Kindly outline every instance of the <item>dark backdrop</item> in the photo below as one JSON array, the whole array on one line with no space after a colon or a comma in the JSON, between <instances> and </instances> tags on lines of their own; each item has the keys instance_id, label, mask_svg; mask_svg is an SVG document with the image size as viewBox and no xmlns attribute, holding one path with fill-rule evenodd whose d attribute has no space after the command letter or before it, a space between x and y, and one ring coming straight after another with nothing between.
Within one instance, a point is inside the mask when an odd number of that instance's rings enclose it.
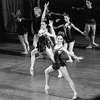
<instances>
[{"instance_id":1,"label":"dark backdrop","mask_svg":"<svg viewBox=\"0 0 100 100\"><path fill-rule=\"evenodd\" d=\"M24 17L29 18L31 17L33 7L38 6L36 5L41 6L42 10L43 8L43 6L45 2L49 1L50 3L49 7L50 11L61 13L65 12L70 14L71 20L75 25L83 30L84 30L84 23L85 25L84 18L84 14L83 16L82 12L79 13L71 10L72 6L79 7L83 7L85 4L85 0L0 0L0 24L1 28L0 32L1 30L0 34L4 34L3 33L3 31L10 32L15 32L16 28L16 26L14 22L14 20L11 15L12 11L14 14L16 11L16 9L20 8L23 12ZM100 17L100 0L90 0L93 2L93 6L95 6L99 7L99 11L97 12L96 13L97 29L97 34L99 34L100 28L100 19L99 21Z\"/></svg>"}]
</instances>

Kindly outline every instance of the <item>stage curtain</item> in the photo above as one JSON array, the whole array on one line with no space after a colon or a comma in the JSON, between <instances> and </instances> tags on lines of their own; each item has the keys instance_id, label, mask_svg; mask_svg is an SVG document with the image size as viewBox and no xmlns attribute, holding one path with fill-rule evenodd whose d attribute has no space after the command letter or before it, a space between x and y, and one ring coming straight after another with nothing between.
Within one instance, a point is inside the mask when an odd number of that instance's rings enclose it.
<instances>
[{"instance_id":1,"label":"stage curtain","mask_svg":"<svg viewBox=\"0 0 100 100\"><path fill-rule=\"evenodd\" d=\"M4 26L7 32L16 32L16 25L13 17L12 14L12 13L16 14L15 13L17 9L21 9L22 13L24 17L29 18L32 16L32 10L34 6L40 6L40 0L1 0L2 8L3 18L4 22Z\"/></svg>"}]
</instances>

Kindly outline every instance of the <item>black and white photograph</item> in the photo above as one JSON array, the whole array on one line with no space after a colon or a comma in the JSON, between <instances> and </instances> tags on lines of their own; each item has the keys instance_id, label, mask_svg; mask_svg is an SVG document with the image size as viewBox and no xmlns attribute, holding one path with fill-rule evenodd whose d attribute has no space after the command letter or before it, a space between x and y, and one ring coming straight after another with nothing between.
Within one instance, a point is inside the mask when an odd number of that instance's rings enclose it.
<instances>
[{"instance_id":1,"label":"black and white photograph","mask_svg":"<svg viewBox=\"0 0 100 100\"><path fill-rule=\"evenodd\" d=\"M100 0L0 0L0 100L100 100Z\"/></svg>"}]
</instances>

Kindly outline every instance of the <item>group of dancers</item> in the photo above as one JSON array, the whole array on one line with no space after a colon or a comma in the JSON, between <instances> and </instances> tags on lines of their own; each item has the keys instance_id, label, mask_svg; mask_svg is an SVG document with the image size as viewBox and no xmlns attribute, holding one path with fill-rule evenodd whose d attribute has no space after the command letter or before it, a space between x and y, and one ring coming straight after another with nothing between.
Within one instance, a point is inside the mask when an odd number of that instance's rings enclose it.
<instances>
[{"instance_id":1,"label":"group of dancers","mask_svg":"<svg viewBox=\"0 0 100 100\"><path fill-rule=\"evenodd\" d=\"M92 20L88 19L85 27L85 31L83 32L72 23L70 22L70 18L68 14L64 13L65 14L58 14L58 15L63 17L63 21L64 20L62 24L56 27L54 25L54 20L53 20L50 18L51 14L56 14L57 16L57 13L50 13L48 7L49 6L49 2L47 3L46 4L45 2L43 14L39 7L35 7L33 10L34 14L32 21L31 30L32 30L33 38L33 45L34 49L31 52L31 60L30 73L33 77L34 73L34 66L36 57L36 53L40 55L38 56L43 58L42 52L45 51L45 52L51 60L52 61L52 65L45 69L45 91L48 95L49 93L49 73L53 72L54 71L58 71L58 77L62 77L62 76L68 81L71 88L74 94L73 99L77 99L78 96L77 93L74 83L70 77L68 72L67 69L67 62L73 62L73 59L79 61L85 58L81 57L76 56L73 50L75 42L75 36L73 32L70 30L73 28L77 31L79 32L86 37L89 43L89 46L86 48L92 48L92 44L96 46L98 46L99 45L95 43L95 30L96 24L95 20L91 19ZM24 22L25 19L21 16L21 13L19 9L16 14L17 15L13 15L15 18L18 25L17 31L18 35L18 36L24 48L24 52L21 54L28 54L28 53L30 49L27 35L28 35L28 31L26 27L22 25ZM92 6L90 1L88 0L86 2L86 4L89 12L90 13L91 6ZM93 31L92 40L91 42L90 39L88 36L91 27ZM69 59L67 61L63 60L63 59L61 56L63 52L67 55L65 56ZM63 30L61 30L57 32L55 30L59 29L61 26ZM56 19L56 22L60 20L61 19ZM89 5L90 8L88 8ZM22 22L23 20L23 23Z\"/></svg>"}]
</instances>

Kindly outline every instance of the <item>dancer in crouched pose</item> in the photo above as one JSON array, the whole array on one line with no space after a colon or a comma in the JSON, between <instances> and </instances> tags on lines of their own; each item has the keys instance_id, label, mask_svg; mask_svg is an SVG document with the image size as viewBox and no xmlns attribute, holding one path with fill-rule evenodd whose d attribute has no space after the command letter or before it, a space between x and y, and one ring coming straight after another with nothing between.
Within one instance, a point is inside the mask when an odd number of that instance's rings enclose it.
<instances>
[{"instance_id":1,"label":"dancer in crouched pose","mask_svg":"<svg viewBox=\"0 0 100 100\"><path fill-rule=\"evenodd\" d=\"M35 61L35 56L36 54L41 52L46 51L46 53L53 62L54 60L51 46L51 41L50 37L54 37L54 35L49 33L47 28L47 24L45 22L41 22L41 27L39 31L38 32L39 40L37 44L37 47L31 51L31 60L30 73L33 77L34 73L34 67L33 69Z\"/></svg>"},{"instance_id":2,"label":"dancer in crouched pose","mask_svg":"<svg viewBox=\"0 0 100 100\"><path fill-rule=\"evenodd\" d=\"M67 54L65 55L70 55L71 56L75 59L79 61L79 60L83 58L84 57L78 57L74 55L74 54L69 52L65 47L64 49L63 42L63 37L60 35L58 35L56 39L57 39L57 42L54 48L53 55L54 53L53 58L54 56L54 60L53 64L48 67L45 71L45 91L48 95L49 93L48 94L49 86L49 79L50 81L49 77L49 73L53 72L54 71L59 70L63 73L62 74L67 81L68 81L71 88L74 93L73 99L76 99L77 98L77 94L75 86L71 78L70 77L66 67L66 64L61 57L62 52L65 52Z\"/></svg>"}]
</instances>

